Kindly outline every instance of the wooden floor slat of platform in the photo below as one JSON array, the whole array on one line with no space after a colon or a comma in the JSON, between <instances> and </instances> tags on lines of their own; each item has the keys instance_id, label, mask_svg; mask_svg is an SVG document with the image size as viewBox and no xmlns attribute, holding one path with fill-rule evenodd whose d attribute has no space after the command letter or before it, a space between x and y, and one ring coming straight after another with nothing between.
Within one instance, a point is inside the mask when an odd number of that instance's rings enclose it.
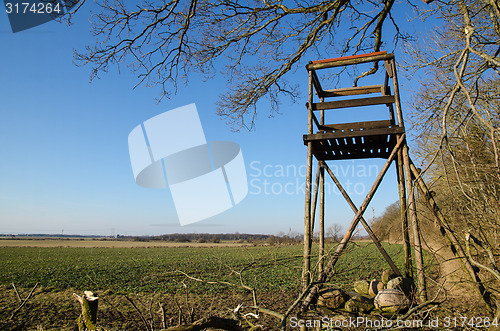
<instances>
[{"instance_id":1,"label":"wooden floor slat of platform","mask_svg":"<svg viewBox=\"0 0 500 331\"><path fill-rule=\"evenodd\" d=\"M319 133L306 135L303 136L304 142L319 140L338 138L366 137L367 136L375 136L391 134L401 134L405 132L404 128L397 126L392 127L372 129L368 130L358 130L348 131L348 130L332 132Z\"/></svg>"},{"instance_id":2,"label":"wooden floor slat of platform","mask_svg":"<svg viewBox=\"0 0 500 331\"><path fill-rule=\"evenodd\" d=\"M396 135L404 133L404 129L396 126L387 128L366 130L346 131L341 131L304 135L304 143L312 142L313 153L318 160L331 160L350 159L373 158L387 158L390 154L396 143Z\"/></svg>"}]
</instances>

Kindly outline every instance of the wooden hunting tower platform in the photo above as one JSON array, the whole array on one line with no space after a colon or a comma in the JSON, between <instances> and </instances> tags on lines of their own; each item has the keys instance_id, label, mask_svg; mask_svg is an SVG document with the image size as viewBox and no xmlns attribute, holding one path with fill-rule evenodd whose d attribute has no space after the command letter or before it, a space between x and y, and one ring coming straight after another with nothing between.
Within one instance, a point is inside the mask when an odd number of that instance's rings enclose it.
<instances>
[{"instance_id":1,"label":"wooden hunting tower platform","mask_svg":"<svg viewBox=\"0 0 500 331\"><path fill-rule=\"evenodd\" d=\"M313 285L310 264L312 237L319 192L319 260L316 283L322 283L327 280L335 265L360 221L394 273L413 279L412 259L410 243L410 228L412 229L417 279L418 299L426 301L426 290L419 230L413 190L414 179L419 177L412 172L413 165L409 157L405 136L405 130L401 106L394 54L383 52L372 53L310 62L306 67L309 77L308 92L308 132L303 136L304 142L308 149L305 205L304 258L302 277L303 300L302 305L304 311L317 294L317 286ZM395 160L398 180L405 259L405 269L402 273L396 266L375 235L368 224L363 218L363 214L376 191L382 179L393 161ZM381 158L387 160L359 209L354 204L326 162L329 161L364 158ZM325 262L324 239L324 177L325 169L354 212L355 216L335 252ZM376 67L381 61L385 70L385 77L380 85L360 86L331 89L325 89L317 71L325 71L331 68L371 63ZM345 123L325 123L325 112L333 112L337 109L359 107L372 107L378 105L387 105L387 118L383 120L369 121L360 121L359 115L352 113L357 122ZM317 172L312 195L313 180L312 176L313 164L313 156L317 161Z\"/></svg>"}]
</instances>

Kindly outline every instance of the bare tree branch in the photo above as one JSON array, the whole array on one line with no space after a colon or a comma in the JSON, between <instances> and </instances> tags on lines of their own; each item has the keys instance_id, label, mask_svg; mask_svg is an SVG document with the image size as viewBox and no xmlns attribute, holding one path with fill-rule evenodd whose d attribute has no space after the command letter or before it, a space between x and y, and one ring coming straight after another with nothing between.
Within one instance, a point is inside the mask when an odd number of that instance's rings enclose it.
<instances>
[{"instance_id":1,"label":"bare tree branch","mask_svg":"<svg viewBox=\"0 0 500 331\"><path fill-rule=\"evenodd\" d=\"M228 83L227 92L221 94L216 113L228 119L235 130L254 127L258 108L265 105L271 115L280 111L280 104L283 97L293 100L299 95L296 86L290 85L285 79L286 74L299 65L308 54L335 52L339 49L343 49L342 53L372 50L379 51L383 43L382 32L395 0L386 0L382 3L359 0L292 1L284 3L280 0L261 1L255 0L238 1L232 0L182 0L146 1L136 8L122 0L98 0L100 11L93 15L91 23L96 42L82 50L75 51L75 63L80 66L91 65L91 79L98 78L100 74L116 66L120 68L123 64L138 75L137 86L160 86L160 99L175 94L181 83L186 83L192 72L199 72L208 79L219 74L225 77ZM336 33L337 29L351 32L343 39ZM397 29L396 40L402 36L393 17L389 19ZM355 80L377 71L376 67Z\"/></svg>"}]
</instances>

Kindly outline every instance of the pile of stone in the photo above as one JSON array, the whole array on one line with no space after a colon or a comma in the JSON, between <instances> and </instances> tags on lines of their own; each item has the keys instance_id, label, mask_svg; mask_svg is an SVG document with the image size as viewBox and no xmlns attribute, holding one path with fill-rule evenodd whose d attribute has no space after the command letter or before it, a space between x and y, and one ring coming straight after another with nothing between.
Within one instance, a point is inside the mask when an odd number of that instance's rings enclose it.
<instances>
[{"instance_id":1,"label":"pile of stone","mask_svg":"<svg viewBox=\"0 0 500 331\"><path fill-rule=\"evenodd\" d=\"M353 285L354 291L348 291L338 288L325 288L320 291L317 304L320 307L325 307L331 310L366 314L375 313L396 314L406 312L410 306L412 294L414 289L414 284L411 279L398 276L391 271L385 270L381 276L381 280L375 280L370 281L364 280L358 280Z\"/></svg>"}]
</instances>

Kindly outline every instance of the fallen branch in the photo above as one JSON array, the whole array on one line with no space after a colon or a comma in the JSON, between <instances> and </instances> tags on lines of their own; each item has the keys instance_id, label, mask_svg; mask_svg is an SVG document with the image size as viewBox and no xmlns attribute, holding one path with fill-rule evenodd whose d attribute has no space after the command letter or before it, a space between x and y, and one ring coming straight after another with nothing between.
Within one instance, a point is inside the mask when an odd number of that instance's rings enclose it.
<instances>
[{"instance_id":1,"label":"fallen branch","mask_svg":"<svg viewBox=\"0 0 500 331\"><path fill-rule=\"evenodd\" d=\"M257 306L257 300L256 293L254 289L242 283L240 285L225 281L209 281L198 278L191 276L184 272L177 269L176 273L179 273L190 279L194 281L200 282L208 284L219 284L226 285L234 287L239 287L247 290L251 292L254 306Z\"/></svg>"},{"instance_id":2,"label":"fallen branch","mask_svg":"<svg viewBox=\"0 0 500 331\"><path fill-rule=\"evenodd\" d=\"M280 313L264 308L256 306L253 306L249 308L255 309L260 312L271 316L277 317L280 321L284 319L284 315Z\"/></svg>"},{"instance_id":3,"label":"fallen branch","mask_svg":"<svg viewBox=\"0 0 500 331\"><path fill-rule=\"evenodd\" d=\"M166 329L167 325L166 327L166 313L164 307L165 306L161 303L159 303L160 310L161 314L162 322L162 328L165 329Z\"/></svg>"},{"instance_id":4,"label":"fallen branch","mask_svg":"<svg viewBox=\"0 0 500 331\"><path fill-rule=\"evenodd\" d=\"M146 327L146 330L151 331L151 328L147 321L141 312L132 300L126 295L123 296L132 304L132 305L138 313L140 315L141 319Z\"/></svg>"},{"instance_id":5,"label":"fallen branch","mask_svg":"<svg viewBox=\"0 0 500 331\"><path fill-rule=\"evenodd\" d=\"M16 294L17 298L18 299L21 304L23 300L22 300L18 291L14 283L12 283L12 285Z\"/></svg>"},{"instance_id":6,"label":"fallen branch","mask_svg":"<svg viewBox=\"0 0 500 331\"><path fill-rule=\"evenodd\" d=\"M14 311L10 317L10 319L13 319L14 317L26 303L31 297L34 291L37 287L39 283L38 284L37 282L31 290L28 296L24 299L19 307ZM16 293L18 294L19 300L20 298L20 297L16 289Z\"/></svg>"},{"instance_id":7,"label":"fallen branch","mask_svg":"<svg viewBox=\"0 0 500 331\"><path fill-rule=\"evenodd\" d=\"M248 308L254 309L262 313L270 315L279 318L281 323L286 319L286 315L264 308L258 306L257 303L256 293L254 289L250 287L245 285L241 281L240 285L225 281L209 281L194 277L189 275L182 271L178 270L176 272L183 275L189 279L199 282L210 284L219 284L242 288L251 291L254 305ZM240 307L242 306L238 306L238 307L235 311L238 315ZM185 329L188 330L200 330L198 329ZM232 330L240 330L238 329L229 329ZM242 330L241 326L237 326ZM194 323L202 321L200 320ZM255 327L253 327L249 330L251 330ZM183 328L178 330L184 330ZM235 319L231 321L236 321ZM177 330L176 328L172 330Z\"/></svg>"}]
</instances>

